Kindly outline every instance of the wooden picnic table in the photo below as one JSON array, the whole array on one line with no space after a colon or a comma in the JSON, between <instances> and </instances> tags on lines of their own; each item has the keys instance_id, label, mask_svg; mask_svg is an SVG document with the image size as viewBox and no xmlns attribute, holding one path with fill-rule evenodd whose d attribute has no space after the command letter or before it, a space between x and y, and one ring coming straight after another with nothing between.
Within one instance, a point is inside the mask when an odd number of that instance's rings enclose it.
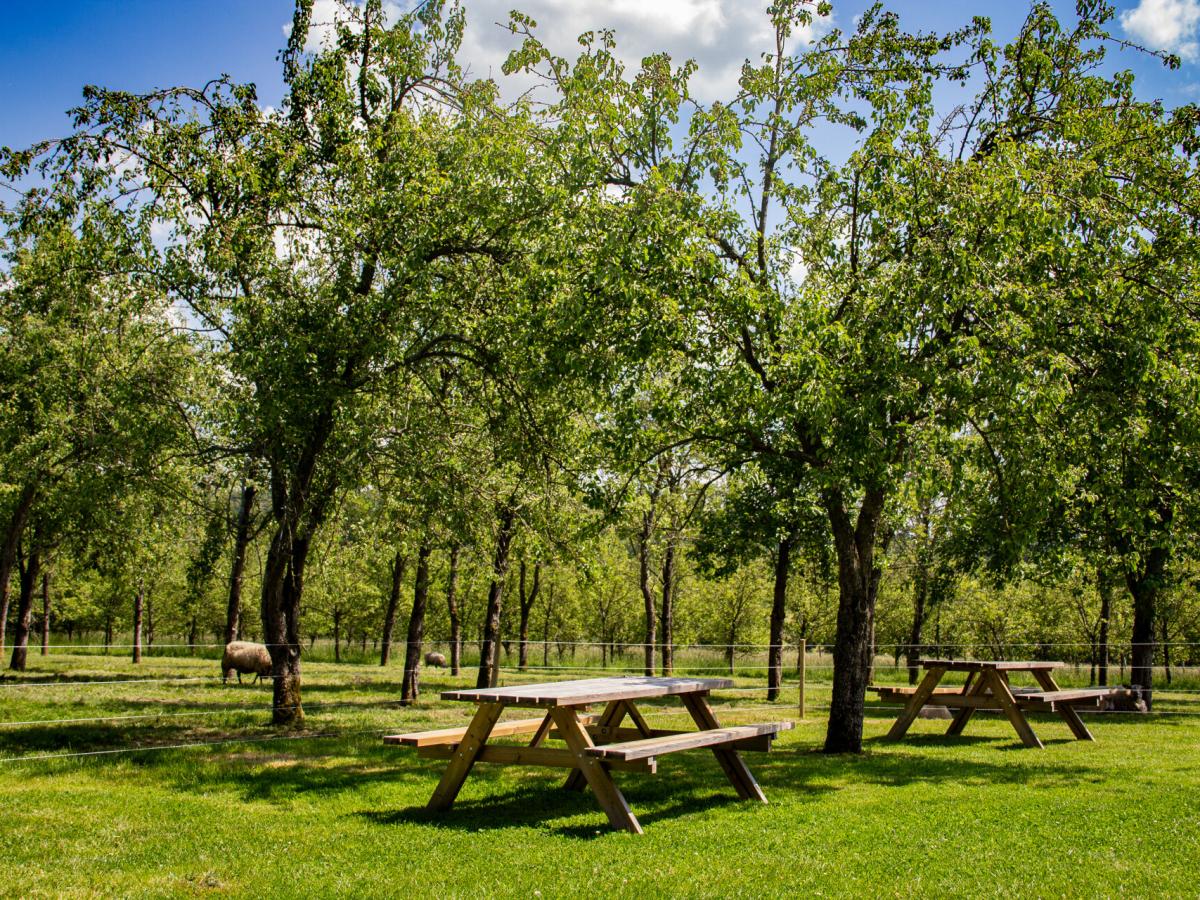
<instances>
[{"instance_id":1,"label":"wooden picnic table","mask_svg":"<svg viewBox=\"0 0 1200 900\"><path fill-rule=\"evenodd\" d=\"M722 728L706 698L711 690L732 687L732 680L719 678L611 677L505 687L449 691L442 694L443 699L476 703L479 707L468 726L384 737L385 743L415 746L420 756L449 760L427 807L432 810L449 810L476 762L557 767L572 770L563 787L576 790L590 787L612 827L640 834L642 829L610 772L615 769L655 773L657 757L684 750L709 747L741 798L768 802L740 755L739 750L767 750L776 734L793 726L787 721ZM676 696L699 728L695 731L674 731L651 728L633 701ZM499 722L505 707L544 709L539 717ZM533 735L525 746L488 743L494 737ZM565 741L566 749L542 746L548 738ZM586 713L587 706L605 704L598 715ZM627 717L632 727L623 726Z\"/></svg>"},{"instance_id":2,"label":"wooden picnic table","mask_svg":"<svg viewBox=\"0 0 1200 900\"><path fill-rule=\"evenodd\" d=\"M895 740L901 739L925 705L957 709L946 734L960 735L976 709L1003 710L1026 747L1042 748L1043 744L1033 731L1025 715L1026 711L1051 711L1062 717L1078 740L1095 741L1078 714L1078 709L1087 707L1100 708L1104 701L1125 691L1121 688L1061 689L1050 672L1066 664L1055 661L987 661L940 659L929 659L920 661L927 674L915 689L886 686L872 687L885 699L907 699L906 705L886 737ZM1013 688L1009 681L1009 673L1029 672L1037 682L1040 688ZM945 674L950 671L967 673L967 678L961 689L937 687Z\"/></svg>"}]
</instances>

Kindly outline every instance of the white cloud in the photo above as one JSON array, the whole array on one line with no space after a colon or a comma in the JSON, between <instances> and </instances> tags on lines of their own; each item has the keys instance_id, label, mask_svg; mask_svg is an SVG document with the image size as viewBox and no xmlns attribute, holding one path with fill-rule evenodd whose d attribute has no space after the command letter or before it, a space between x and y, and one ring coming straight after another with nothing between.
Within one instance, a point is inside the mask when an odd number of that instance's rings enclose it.
<instances>
[{"instance_id":1,"label":"white cloud","mask_svg":"<svg viewBox=\"0 0 1200 900\"><path fill-rule=\"evenodd\" d=\"M304 48L308 52L317 52L330 44L336 36L335 28L338 21L346 19L342 4L334 0L314 0L309 31ZM404 12L404 5L396 0L384 0L383 9L386 25L394 24ZM292 22L283 24L282 29L285 36L290 36L292 29ZM360 0L355 0L355 6L361 6Z\"/></svg>"},{"instance_id":2,"label":"white cloud","mask_svg":"<svg viewBox=\"0 0 1200 900\"><path fill-rule=\"evenodd\" d=\"M1121 14L1121 23L1125 31L1133 38L1153 49L1173 52L1188 60L1196 60L1200 54L1200 43L1197 39L1197 30L1200 25L1200 0L1139 0L1137 7Z\"/></svg>"},{"instance_id":3,"label":"white cloud","mask_svg":"<svg viewBox=\"0 0 1200 900\"><path fill-rule=\"evenodd\" d=\"M538 22L536 34L552 53L573 60L581 50L576 38L584 32L609 28L615 32L619 56L630 74L638 69L644 56L667 51L677 65L693 58L700 66L691 83L692 93L702 100L729 99L736 91L743 61L758 62L762 53L773 50L773 33L766 10L771 0L520 0L463 0L468 21L459 59L476 77L494 77L506 96L514 97L535 83L520 74L506 79L502 72L503 63L520 40L506 29L510 10L517 8ZM332 40L341 5L337 0L315 0L306 51L315 52ZM412 0L384 0L384 12L390 25L412 4ZM820 20L814 27L791 37L793 48L829 28L829 20ZM283 25L284 35L290 34L291 23Z\"/></svg>"},{"instance_id":4,"label":"white cloud","mask_svg":"<svg viewBox=\"0 0 1200 900\"><path fill-rule=\"evenodd\" d=\"M602 3L591 0L466 0L467 26L461 57L477 77L494 77L508 96L529 85L520 78L504 79L500 70L509 52L519 43L516 37L500 26L507 23L509 10L515 6L538 22L537 37L555 54L572 61L581 49L576 41L580 33L608 28L615 32L618 52L629 73L637 70L644 56L666 51L677 65L694 58L700 67L691 84L693 94L703 101L731 98L736 91L743 60L759 61L761 54L773 49L773 33L766 9L770 0L612 0ZM813 37L813 29L792 37L793 47Z\"/></svg>"}]
</instances>

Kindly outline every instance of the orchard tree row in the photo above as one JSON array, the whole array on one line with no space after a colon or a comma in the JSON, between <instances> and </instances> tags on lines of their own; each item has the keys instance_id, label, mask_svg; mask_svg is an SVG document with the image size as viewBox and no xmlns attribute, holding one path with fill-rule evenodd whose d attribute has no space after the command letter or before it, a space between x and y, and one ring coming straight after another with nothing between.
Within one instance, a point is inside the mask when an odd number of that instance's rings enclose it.
<instances>
[{"instance_id":1,"label":"orchard tree row","mask_svg":"<svg viewBox=\"0 0 1200 900\"><path fill-rule=\"evenodd\" d=\"M505 68L537 87L512 101L504 84L472 78L458 58L465 13L437 0L395 19L378 0L342 3L333 36L311 51L313 0L299 0L281 66L287 96L279 110L261 108L254 87L223 79L141 95L87 86L72 135L0 156L15 198L5 205L0 362L0 588L18 670L55 596L59 627L129 632L135 646L168 632L195 642L254 635L271 650L276 724L302 720L301 658L316 636L404 651L402 698L416 699L425 638L467 647L486 686L515 645L521 665L556 641L592 641L620 654L637 644L645 672L670 672L680 643L765 644L771 694L781 685L785 648L801 638L832 643L834 674L826 750L860 751L865 691L877 650L887 644L912 662L928 645L990 648L1073 639L1103 673L1110 643L1130 648L1131 679L1150 698L1155 662L1170 645L1193 640L1199 402L1197 109L1147 102L1110 59L1109 4L1082 0L1069 22L1037 3L1016 35L997 36L982 18L946 35L916 34L879 6L846 31L812 29L826 3L779 0L768 11L774 41L723 102L701 103L688 89L697 67L656 54L627 69L610 32L584 34L574 60L551 54L532 20L514 12L509 27L520 43Z\"/></svg>"}]
</instances>

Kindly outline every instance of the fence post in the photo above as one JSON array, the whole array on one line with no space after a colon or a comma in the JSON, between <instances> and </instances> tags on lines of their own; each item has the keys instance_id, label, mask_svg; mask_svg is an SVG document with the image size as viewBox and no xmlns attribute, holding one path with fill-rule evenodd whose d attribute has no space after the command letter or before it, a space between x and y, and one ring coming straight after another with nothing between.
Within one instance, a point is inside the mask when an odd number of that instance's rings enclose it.
<instances>
[{"instance_id":1,"label":"fence post","mask_svg":"<svg viewBox=\"0 0 1200 900\"><path fill-rule=\"evenodd\" d=\"M800 719L805 719L805 691L806 657L807 641L802 638L799 643L798 690L798 714Z\"/></svg>"}]
</instances>

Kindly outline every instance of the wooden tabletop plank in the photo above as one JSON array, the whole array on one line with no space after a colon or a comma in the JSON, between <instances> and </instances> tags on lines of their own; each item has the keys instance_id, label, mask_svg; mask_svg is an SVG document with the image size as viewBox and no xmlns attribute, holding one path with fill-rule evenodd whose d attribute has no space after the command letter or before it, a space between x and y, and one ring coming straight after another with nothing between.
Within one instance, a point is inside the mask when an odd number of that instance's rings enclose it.
<instances>
[{"instance_id":1,"label":"wooden tabletop plank","mask_svg":"<svg viewBox=\"0 0 1200 900\"><path fill-rule=\"evenodd\" d=\"M1092 700L1124 695L1131 692L1119 687L1101 687L1097 688L1060 689L1052 690L1040 690L1034 689L1014 691L1014 695L1018 701L1055 702L1064 702Z\"/></svg>"},{"instance_id":2,"label":"wooden tabletop plank","mask_svg":"<svg viewBox=\"0 0 1200 900\"><path fill-rule=\"evenodd\" d=\"M593 747L588 750L589 754L610 759L635 760L650 758L679 751L731 744L741 740L769 734L775 734L793 727L792 722L773 722L680 733Z\"/></svg>"},{"instance_id":3,"label":"wooden tabletop plank","mask_svg":"<svg viewBox=\"0 0 1200 900\"><path fill-rule=\"evenodd\" d=\"M940 668L950 671L957 671L978 672L987 670L1004 671L1027 671L1046 670L1063 667L1067 664L1060 661L1018 661L996 660L991 661L936 659L924 659L920 661L925 669Z\"/></svg>"},{"instance_id":4,"label":"wooden tabletop plank","mask_svg":"<svg viewBox=\"0 0 1200 900\"><path fill-rule=\"evenodd\" d=\"M733 680L726 678L681 678L629 676L585 679L547 683L514 685L505 687L448 691L441 695L443 699L473 702L500 703L508 705L549 707L564 706L577 706L626 699L639 699L701 693L733 686Z\"/></svg>"}]
</instances>

